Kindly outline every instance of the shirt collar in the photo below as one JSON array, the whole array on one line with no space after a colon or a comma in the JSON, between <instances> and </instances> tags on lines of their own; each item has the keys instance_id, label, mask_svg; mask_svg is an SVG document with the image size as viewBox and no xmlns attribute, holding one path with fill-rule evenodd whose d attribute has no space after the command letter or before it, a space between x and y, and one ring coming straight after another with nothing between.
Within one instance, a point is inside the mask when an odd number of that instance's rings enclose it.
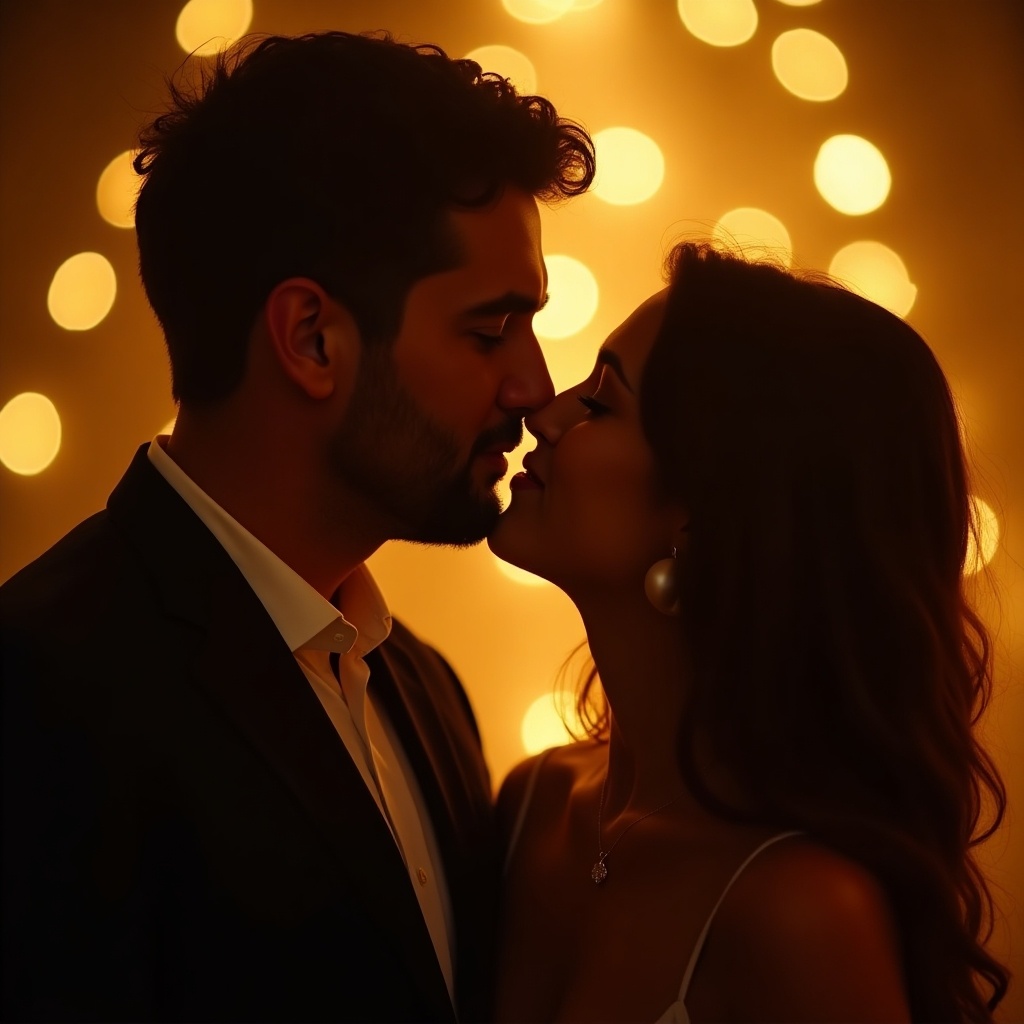
<instances>
[{"instance_id":1,"label":"shirt collar","mask_svg":"<svg viewBox=\"0 0 1024 1024\"><path fill-rule=\"evenodd\" d=\"M221 544L249 583L292 652L305 648L346 654L350 651L361 657L381 643L390 633L392 619L384 599L371 574L364 564L357 566L335 594L335 604L327 600L280 558L233 518L195 483L165 451L166 436L160 434L149 446L148 455L153 466L186 502Z\"/></svg>"}]
</instances>

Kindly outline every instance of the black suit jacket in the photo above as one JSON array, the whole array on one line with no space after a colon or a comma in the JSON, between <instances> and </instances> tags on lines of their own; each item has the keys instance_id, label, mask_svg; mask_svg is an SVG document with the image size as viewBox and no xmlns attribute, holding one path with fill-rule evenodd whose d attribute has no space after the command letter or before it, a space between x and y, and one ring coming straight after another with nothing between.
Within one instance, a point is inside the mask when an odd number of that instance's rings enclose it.
<instances>
[{"instance_id":1,"label":"black suit jacket","mask_svg":"<svg viewBox=\"0 0 1024 1024\"><path fill-rule=\"evenodd\" d=\"M407 871L374 802L307 680L244 577L199 519L150 464L143 446L102 512L90 518L0 589L3 671L3 1002L5 1019L344 1020L443 1021L455 1016ZM455 921L458 999L462 1020L481 1019L487 1012L496 883L490 786L477 731L464 691L446 662L396 622L389 640L370 656L372 686L379 690L429 804L445 867Z\"/></svg>"}]
</instances>

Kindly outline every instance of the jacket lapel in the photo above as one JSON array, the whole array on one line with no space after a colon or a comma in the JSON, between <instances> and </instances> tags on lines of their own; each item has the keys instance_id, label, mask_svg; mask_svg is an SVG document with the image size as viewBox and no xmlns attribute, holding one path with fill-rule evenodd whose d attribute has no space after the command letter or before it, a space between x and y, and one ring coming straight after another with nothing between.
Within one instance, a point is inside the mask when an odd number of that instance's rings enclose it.
<instances>
[{"instance_id":1,"label":"jacket lapel","mask_svg":"<svg viewBox=\"0 0 1024 1024\"><path fill-rule=\"evenodd\" d=\"M350 881L352 898L362 902L370 917L384 922L420 991L439 1007L450 1006L447 989L403 861L372 797L316 696L260 601L225 551L189 507L150 464L144 445L107 503L113 522L135 548L160 590L168 613L191 625L195 636L194 682L209 694L290 789L336 854L340 876Z\"/></svg>"},{"instance_id":2,"label":"jacket lapel","mask_svg":"<svg viewBox=\"0 0 1024 1024\"><path fill-rule=\"evenodd\" d=\"M489 781L477 739L461 697L454 694L455 683L446 664L438 658L435 664L416 664L408 649L388 642L367 657L371 668L370 687L383 703L419 783L433 823L444 864L455 925L457 948L457 983L460 1011L473 1020L486 1014L496 926L496 905L499 877ZM444 716L438 711L454 698L454 704ZM455 736L456 723L465 724L465 733ZM425 658L422 647L412 656Z\"/></svg>"}]
</instances>

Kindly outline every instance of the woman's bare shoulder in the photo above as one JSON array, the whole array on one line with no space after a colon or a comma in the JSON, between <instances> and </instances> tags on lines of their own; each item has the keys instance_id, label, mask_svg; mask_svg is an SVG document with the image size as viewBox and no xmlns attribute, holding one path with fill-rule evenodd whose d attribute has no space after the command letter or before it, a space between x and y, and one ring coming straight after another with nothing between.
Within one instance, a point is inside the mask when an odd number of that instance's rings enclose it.
<instances>
[{"instance_id":1,"label":"woman's bare shoulder","mask_svg":"<svg viewBox=\"0 0 1024 1024\"><path fill-rule=\"evenodd\" d=\"M739 1018L803 1020L854 1019L868 1021L909 1019L896 930L886 893L876 878L861 864L808 838L794 837L778 843L759 854L736 881L721 906L709 936L708 951L726 975L743 979L743 985L732 985L733 1014Z\"/></svg>"},{"instance_id":2,"label":"woman's bare shoulder","mask_svg":"<svg viewBox=\"0 0 1024 1024\"><path fill-rule=\"evenodd\" d=\"M552 790L570 789L575 781L592 766L599 751L603 749L603 744L587 740L547 749L520 762L509 771L500 788L497 803L499 827L505 836L511 831L523 801L527 798L533 778L544 796L555 796Z\"/></svg>"},{"instance_id":3,"label":"woman's bare shoulder","mask_svg":"<svg viewBox=\"0 0 1024 1024\"><path fill-rule=\"evenodd\" d=\"M744 911L744 918L754 924L763 919L772 922L788 921L813 925L818 918L833 920L837 915L859 917L887 912L887 904L882 887L873 875L860 863L803 835L794 835L767 848L755 857L736 881L728 901Z\"/></svg>"},{"instance_id":4,"label":"woman's bare shoulder","mask_svg":"<svg viewBox=\"0 0 1024 1024\"><path fill-rule=\"evenodd\" d=\"M497 799L497 809L499 824L503 833L507 822L514 819L530 785L530 781L538 767L546 752L541 752L518 763L506 775L500 787Z\"/></svg>"}]
</instances>

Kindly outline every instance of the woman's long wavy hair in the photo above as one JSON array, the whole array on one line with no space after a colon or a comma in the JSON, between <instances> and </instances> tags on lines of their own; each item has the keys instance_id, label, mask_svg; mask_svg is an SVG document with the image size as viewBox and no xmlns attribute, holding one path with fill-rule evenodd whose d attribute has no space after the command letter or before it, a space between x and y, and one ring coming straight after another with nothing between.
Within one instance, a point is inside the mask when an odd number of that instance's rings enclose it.
<instances>
[{"instance_id":1,"label":"woman's long wavy hair","mask_svg":"<svg viewBox=\"0 0 1024 1024\"><path fill-rule=\"evenodd\" d=\"M883 883L897 920L914 1020L986 1021L1007 989L1008 971L983 948L991 930L992 900L971 850L997 830L1006 798L999 774L972 732L991 688L989 634L965 598L963 580L972 520L958 421L947 383L930 349L905 321L822 278L799 277L768 263L752 263L701 244L683 243L669 256L670 289L665 318L645 367L640 398L644 429L668 496L684 502L690 513L688 549L681 560L682 628L693 665L692 695L679 730L679 759L689 787L709 810L735 821L802 830L864 865ZM715 791L702 770L706 755L728 770L737 799ZM603 724L590 711L589 732L597 736Z\"/></svg>"}]
</instances>

